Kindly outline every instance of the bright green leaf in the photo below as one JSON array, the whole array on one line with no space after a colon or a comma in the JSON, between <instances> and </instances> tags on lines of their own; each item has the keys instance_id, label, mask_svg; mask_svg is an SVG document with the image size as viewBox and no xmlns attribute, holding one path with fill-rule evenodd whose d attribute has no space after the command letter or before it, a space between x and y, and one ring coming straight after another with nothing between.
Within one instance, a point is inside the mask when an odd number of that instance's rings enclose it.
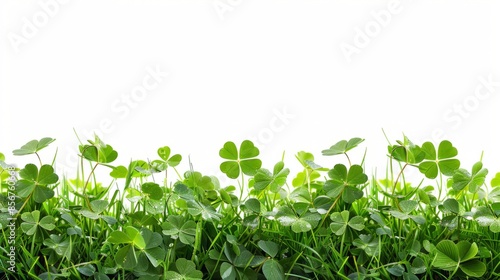
<instances>
[{"instance_id":1,"label":"bright green leaf","mask_svg":"<svg viewBox=\"0 0 500 280\"><path fill-rule=\"evenodd\" d=\"M334 155L343 154L350 150L354 148L364 141L364 139L358 138L352 138L348 141L346 140L342 140L338 142L334 145L332 146L328 149L322 151L322 155L329 156Z\"/></svg>"},{"instance_id":2,"label":"bright green leaf","mask_svg":"<svg viewBox=\"0 0 500 280\"><path fill-rule=\"evenodd\" d=\"M33 140L24 145L19 149L13 150L13 154L18 156L25 155L33 154L48 146L51 143L55 141L55 139L46 137L48 138L43 138L38 141L39 140Z\"/></svg>"},{"instance_id":3,"label":"bright green leaf","mask_svg":"<svg viewBox=\"0 0 500 280\"><path fill-rule=\"evenodd\" d=\"M126 167L124 166L116 166L118 167L114 167L110 173L110 176L116 179L121 178L126 178L128 171Z\"/></svg>"},{"instance_id":4,"label":"bright green leaf","mask_svg":"<svg viewBox=\"0 0 500 280\"><path fill-rule=\"evenodd\" d=\"M444 175L449 176L453 175L454 171L460 167L460 161L454 158L458 153L456 148L452 146L451 142L444 140L439 144L437 155L434 145L430 142L425 142L422 146L422 150L425 154L425 160L419 164L419 168L420 172L424 174L427 178L431 179L435 179L440 171Z\"/></svg>"}]
</instances>

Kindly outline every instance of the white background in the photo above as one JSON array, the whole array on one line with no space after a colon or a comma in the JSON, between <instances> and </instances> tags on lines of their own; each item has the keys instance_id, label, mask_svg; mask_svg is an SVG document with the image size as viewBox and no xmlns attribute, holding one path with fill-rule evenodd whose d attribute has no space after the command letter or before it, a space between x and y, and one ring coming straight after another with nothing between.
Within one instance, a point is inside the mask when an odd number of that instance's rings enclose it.
<instances>
[{"instance_id":1,"label":"white background","mask_svg":"<svg viewBox=\"0 0 500 280\"><path fill-rule=\"evenodd\" d=\"M272 168L286 150L285 161L292 170L300 170L293 155L302 150L314 153L319 164L329 167L343 158L322 157L320 152L340 140L358 136L366 139L351 160L358 162L367 148L366 173L383 175L387 164L387 144L382 128L393 143L405 134L417 144L448 139L458 148L462 166L468 169L485 151L484 164L490 171L488 178L500 171L499 126L500 106L500 6L498 1L278 1L274 0L158 1L93 1L63 0L17 1L0 1L1 19L1 91L0 149L7 157L7 162L21 165L36 158L12 156L11 151L30 140L51 137L58 139L41 157L48 163L58 147L57 166L73 174L78 143L73 128L84 140L96 132L119 152L118 164L127 165L131 159L156 159L156 148L167 145L186 158L178 169L187 171L189 155L195 170L216 175L221 160L217 153L226 140L239 143L244 139L252 139L261 150L264 167ZM161 78L153 89L140 96L138 89L149 75L148 68L169 74ZM276 117L278 111L290 115L285 121ZM488 90L480 80L493 81ZM133 100L128 106L123 100L127 96Z\"/></svg>"}]
</instances>

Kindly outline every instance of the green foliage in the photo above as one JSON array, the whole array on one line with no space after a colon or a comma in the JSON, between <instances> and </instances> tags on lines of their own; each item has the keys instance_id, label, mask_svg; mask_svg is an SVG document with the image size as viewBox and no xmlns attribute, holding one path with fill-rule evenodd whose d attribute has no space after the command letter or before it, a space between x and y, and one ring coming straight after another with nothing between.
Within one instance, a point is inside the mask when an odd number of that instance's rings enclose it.
<instances>
[{"instance_id":1,"label":"green foliage","mask_svg":"<svg viewBox=\"0 0 500 280\"><path fill-rule=\"evenodd\" d=\"M467 241L461 241L456 244L452 241L448 240L442 240L435 246L435 257L432 265L444 270L451 271L454 273L459 269L463 271L467 275L473 277L481 277L486 271L486 265L475 258L478 252L478 247L475 242L471 243Z\"/></svg>"},{"instance_id":2,"label":"green foliage","mask_svg":"<svg viewBox=\"0 0 500 280\"><path fill-rule=\"evenodd\" d=\"M79 150L83 158L93 162L102 163L110 163L114 161L118 157L118 153L109 145L105 144L96 134L95 136L95 141L89 140L87 141L91 144L81 145L79 146Z\"/></svg>"},{"instance_id":3,"label":"green foliage","mask_svg":"<svg viewBox=\"0 0 500 280\"><path fill-rule=\"evenodd\" d=\"M20 148L13 151L13 154L18 156L23 155L27 155L34 154L38 152L49 145L51 143L55 141L55 139L51 138L43 138L39 140L32 140L27 143Z\"/></svg>"},{"instance_id":4,"label":"green foliage","mask_svg":"<svg viewBox=\"0 0 500 280\"><path fill-rule=\"evenodd\" d=\"M223 147L219 152L220 157L229 160L223 162L220 166L220 170L228 176L229 178L234 179L239 178L240 172L246 175L254 175L259 168L260 168L262 164L261 160L256 158L259 154L259 150L250 140L246 140L241 143L239 151L233 142L226 142Z\"/></svg>"},{"instance_id":5,"label":"green foliage","mask_svg":"<svg viewBox=\"0 0 500 280\"><path fill-rule=\"evenodd\" d=\"M500 171L491 178L480 160L469 170L461 168L457 150L450 141L443 141L436 147L428 141L419 146L406 137L387 146L388 164L384 178L365 175L364 156L360 160L351 154L365 139L359 138L339 141L321 153L326 159L344 161L329 163L332 168L320 167L312 153L301 151L294 155L301 170L292 175L283 155L270 169L263 168L258 149L250 140L244 140L238 147L232 142L226 142L219 152L222 162L219 169L230 179L224 183L214 176L203 174L189 165L182 174L178 172L182 162L182 155L172 153L170 146L158 147L156 160L137 159L117 165L118 152L97 137L79 146L81 162L75 179L57 175L54 168L55 160L49 164L43 162L40 152L54 141L51 137L31 141L14 151L13 155L32 155L35 160L20 169L8 167L4 153L0 155L0 250L0 278L15 279L230 279L474 279L497 279L500 273ZM414 182L407 179L406 172L412 168L420 172ZM108 177L101 177L100 168L111 169ZM9 264L11 248L15 248L15 263Z\"/></svg>"},{"instance_id":6,"label":"green foliage","mask_svg":"<svg viewBox=\"0 0 500 280\"><path fill-rule=\"evenodd\" d=\"M470 192L475 193L478 189L478 188L484 184L487 173L488 175L488 170L484 168L482 162L478 162L473 165L472 169L472 173L470 173L466 170L461 168L457 169L453 175L453 181L452 188L457 191L460 191L467 187Z\"/></svg>"},{"instance_id":7,"label":"green foliage","mask_svg":"<svg viewBox=\"0 0 500 280\"><path fill-rule=\"evenodd\" d=\"M439 145L437 153L434 144L430 142L425 142L422 146L422 150L425 155L424 159L419 165L419 169L427 178L432 179L436 178L438 175L438 173L448 176L452 176L454 171L458 169L460 165L460 161L454 158L458 153L457 149L453 146L451 142L444 140Z\"/></svg>"},{"instance_id":8,"label":"green foliage","mask_svg":"<svg viewBox=\"0 0 500 280\"><path fill-rule=\"evenodd\" d=\"M332 179L325 182L324 189L327 196L334 198L341 196L344 202L348 203L352 203L363 196L363 192L357 187L360 185L365 183L368 179L367 175L363 173L363 168L358 165L351 165L348 171L346 166L342 164L336 164L333 169L328 172L328 176Z\"/></svg>"},{"instance_id":9,"label":"green foliage","mask_svg":"<svg viewBox=\"0 0 500 280\"><path fill-rule=\"evenodd\" d=\"M349 220L349 213L346 209L345 211L332 213L330 219L331 217L332 222L330 225L331 230L338 236L344 235L347 229L347 228L351 228L355 230L360 231L364 229L364 218L360 216L356 216Z\"/></svg>"},{"instance_id":10,"label":"green foliage","mask_svg":"<svg viewBox=\"0 0 500 280\"><path fill-rule=\"evenodd\" d=\"M48 185L54 184L58 181L59 177L55 174L52 166L48 165L42 165L39 171L37 166L33 164L28 164L18 173L22 179L16 182L16 187L17 193L20 197L24 198L28 198L32 196L34 201L38 203L41 203L48 199L52 198L54 195L54 191Z\"/></svg>"}]
</instances>

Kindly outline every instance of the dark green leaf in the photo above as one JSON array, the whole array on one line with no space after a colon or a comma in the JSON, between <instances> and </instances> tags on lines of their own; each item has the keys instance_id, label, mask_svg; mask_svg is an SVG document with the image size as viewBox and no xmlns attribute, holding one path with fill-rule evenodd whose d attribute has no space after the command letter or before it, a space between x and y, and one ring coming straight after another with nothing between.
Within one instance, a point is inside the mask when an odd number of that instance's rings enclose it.
<instances>
[{"instance_id":1,"label":"dark green leaf","mask_svg":"<svg viewBox=\"0 0 500 280\"><path fill-rule=\"evenodd\" d=\"M142 184L141 188L142 192L146 194L149 198L155 200L159 200L163 198L163 192L159 185L155 183L150 182Z\"/></svg>"},{"instance_id":2,"label":"dark green leaf","mask_svg":"<svg viewBox=\"0 0 500 280\"><path fill-rule=\"evenodd\" d=\"M278 253L279 248L277 243L270 241L268 241L260 240L258 243L259 247L264 251L272 258L274 258Z\"/></svg>"},{"instance_id":3,"label":"dark green leaf","mask_svg":"<svg viewBox=\"0 0 500 280\"><path fill-rule=\"evenodd\" d=\"M283 268L277 261L273 259L268 259L264 264L262 268L265 277L269 280L284 280L285 276Z\"/></svg>"}]
</instances>

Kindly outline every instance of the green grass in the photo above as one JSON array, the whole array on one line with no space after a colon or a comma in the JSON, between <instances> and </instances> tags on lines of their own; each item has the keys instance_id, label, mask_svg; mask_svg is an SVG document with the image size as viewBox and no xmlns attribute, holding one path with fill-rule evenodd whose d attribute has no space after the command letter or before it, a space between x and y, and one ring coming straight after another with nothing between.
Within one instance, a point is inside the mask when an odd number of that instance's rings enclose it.
<instances>
[{"instance_id":1,"label":"green grass","mask_svg":"<svg viewBox=\"0 0 500 280\"><path fill-rule=\"evenodd\" d=\"M0 278L12 279L313 279L497 279L500 275L500 172L487 181L488 170L479 161L471 167L461 167L457 150L450 142L414 144L407 138L388 144L387 151L388 161L384 178L370 177L364 171L364 156L358 160L350 152L364 142L361 138L340 141L321 153L331 162L327 168L317 165L313 154L302 151L295 155L303 170L292 175L283 158L271 170L265 169L259 157L259 149L249 140L240 143L226 142L219 152L221 159L220 169L230 180L228 185L221 185L217 178L191 169L181 173L177 168L183 157L166 146L158 149L158 158L152 161L136 160L125 166L113 165L119 153L97 138L79 146L81 162L74 178L66 178L54 173L55 155L48 164L43 162L41 151L55 140L48 138L31 141L12 153L16 156L30 156L35 161L19 169L10 168L1 153L0 235ZM404 173L415 168L422 177L416 181L408 181Z\"/></svg>"}]
</instances>

